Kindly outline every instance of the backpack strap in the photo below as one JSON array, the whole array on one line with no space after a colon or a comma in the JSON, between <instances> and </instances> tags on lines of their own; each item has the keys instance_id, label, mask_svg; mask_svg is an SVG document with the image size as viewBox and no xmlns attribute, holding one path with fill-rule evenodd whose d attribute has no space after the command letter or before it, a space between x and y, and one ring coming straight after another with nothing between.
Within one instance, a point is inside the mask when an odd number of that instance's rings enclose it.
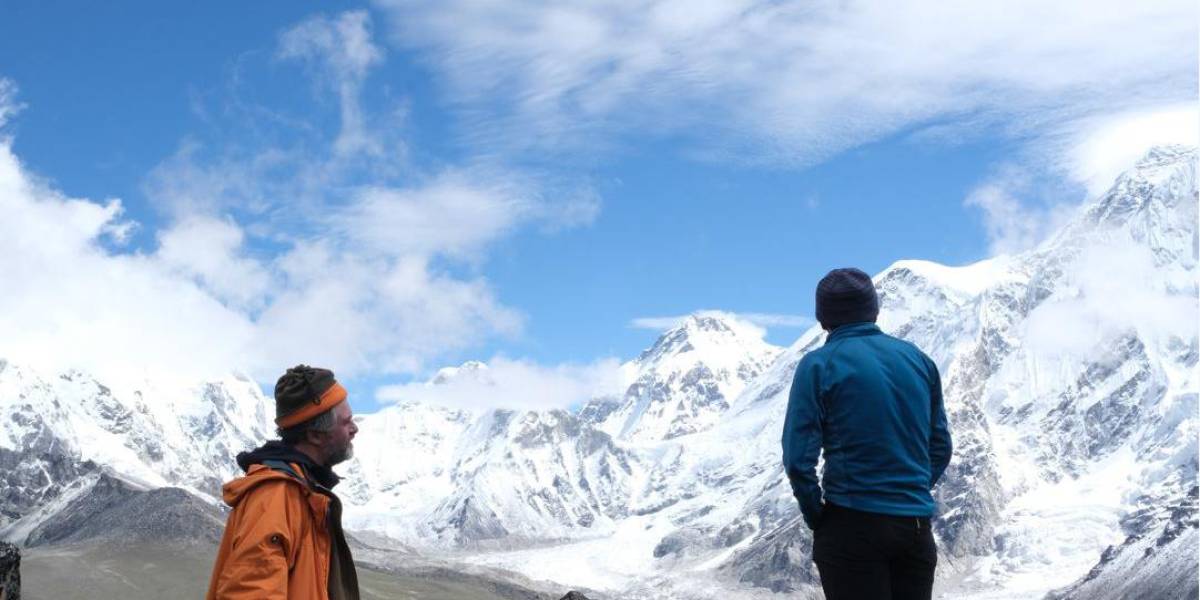
<instances>
[{"instance_id":1,"label":"backpack strap","mask_svg":"<svg viewBox=\"0 0 1200 600\"><path fill-rule=\"evenodd\" d=\"M284 473L295 479L307 487L311 487L306 477L299 473L288 462L277 460L263 460L261 464L275 471Z\"/></svg>"}]
</instances>

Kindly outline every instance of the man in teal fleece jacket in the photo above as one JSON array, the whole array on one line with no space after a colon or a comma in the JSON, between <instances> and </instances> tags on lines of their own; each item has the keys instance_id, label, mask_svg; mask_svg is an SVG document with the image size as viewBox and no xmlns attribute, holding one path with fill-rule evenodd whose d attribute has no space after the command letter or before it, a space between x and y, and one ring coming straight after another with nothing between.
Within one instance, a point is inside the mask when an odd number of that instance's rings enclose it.
<instances>
[{"instance_id":1,"label":"man in teal fleece jacket","mask_svg":"<svg viewBox=\"0 0 1200 600\"><path fill-rule=\"evenodd\" d=\"M931 597L937 550L929 523L936 507L930 491L949 464L952 446L944 409L939 372L933 361L914 345L883 333L875 323L879 311L878 297L870 277L858 269L834 269L817 286L817 319L829 333L824 345L802 357L793 380L782 439L784 467L806 524L814 531L813 552L827 600L860 599L927 599ZM819 482L816 467L823 450L825 463Z\"/></svg>"}]
</instances>

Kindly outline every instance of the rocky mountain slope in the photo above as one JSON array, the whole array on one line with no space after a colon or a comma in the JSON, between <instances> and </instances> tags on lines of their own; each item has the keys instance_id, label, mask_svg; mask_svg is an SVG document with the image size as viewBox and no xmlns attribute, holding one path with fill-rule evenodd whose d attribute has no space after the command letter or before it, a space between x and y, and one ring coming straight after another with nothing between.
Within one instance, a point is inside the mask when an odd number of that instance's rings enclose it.
<instances>
[{"instance_id":1,"label":"rocky mountain slope","mask_svg":"<svg viewBox=\"0 0 1200 600\"><path fill-rule=\"evenodd\" d=\"M22 543L43 523L79 499L88 497L98 485L115 475L138 488L180 487L215 505L221 484L238 471L230 456L264 439L272 429L268 415L269 404L256 383L239 376L198 384L155 382L103 382L95 376L74 371L47 375L7 361L0 361L0 502L0 537Z\"/></svg>"}]
</instances>

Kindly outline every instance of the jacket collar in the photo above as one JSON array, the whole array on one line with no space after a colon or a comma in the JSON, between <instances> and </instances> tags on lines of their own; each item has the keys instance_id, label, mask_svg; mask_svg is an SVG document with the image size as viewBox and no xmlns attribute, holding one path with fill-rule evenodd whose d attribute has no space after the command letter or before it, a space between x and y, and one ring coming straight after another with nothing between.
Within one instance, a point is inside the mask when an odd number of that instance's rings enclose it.
<instances>
[{"instance_id":1,"label":"jacket collar","mask_svg":"<svg viewBox=\"0 0 1200 600\"><path fill-rule=\"evenodd\" d=\"M291 446L280 441L274 440L267 442L262 446L251 451L239 453L236 458L238 465L245 471L255 464L261 464L263 460L271 459L301 465L305 471L305 475L326 488L331 489L339 483L340 477L328 466L316 464L310 457Z\"/></svg>"},{"instance_id":2,"label":"jacket collar","mask_svg":"<svg viewBox=\"0 0 1200 600\"><path fill-rule=\"evenodd\" d=\"M859 322L842 325L829 332L825 343L827 344L836 340L854 337L858 337L881 334L882 332L876 323L872 322Z\"/></svg>"}]
</instances>

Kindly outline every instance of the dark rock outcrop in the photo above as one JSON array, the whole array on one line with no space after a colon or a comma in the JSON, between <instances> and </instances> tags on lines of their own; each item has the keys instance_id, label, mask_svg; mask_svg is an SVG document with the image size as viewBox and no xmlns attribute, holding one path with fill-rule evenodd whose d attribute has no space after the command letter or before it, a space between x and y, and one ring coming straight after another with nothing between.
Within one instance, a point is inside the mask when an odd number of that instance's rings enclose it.
<instances>
[{"instance_id":1,"label":"dark rock outcrop","mask_svg":"<svg viewBox=\"0 0 1200 600\"><path fill-rule=\"evenodd\" d=\"M20 550L14 545L0 541L0 600L20 600Z\"/></svg>"},{"instance_id":2,"label":"dark rock outcrop","mask_svg":"<svg viewBox=\"0 0 1200 600\"><path fill-rule=\"evenodd\" d=\"M67 508L33 530L26 541L30 546L98 540L120 544L134 544L153 541L214 544L220 540L224 519L218 508L179 488L162 488L150 490L138 490L121 480L104 473L90 491L71 502Z\"/></svg>"}]
</instances>

